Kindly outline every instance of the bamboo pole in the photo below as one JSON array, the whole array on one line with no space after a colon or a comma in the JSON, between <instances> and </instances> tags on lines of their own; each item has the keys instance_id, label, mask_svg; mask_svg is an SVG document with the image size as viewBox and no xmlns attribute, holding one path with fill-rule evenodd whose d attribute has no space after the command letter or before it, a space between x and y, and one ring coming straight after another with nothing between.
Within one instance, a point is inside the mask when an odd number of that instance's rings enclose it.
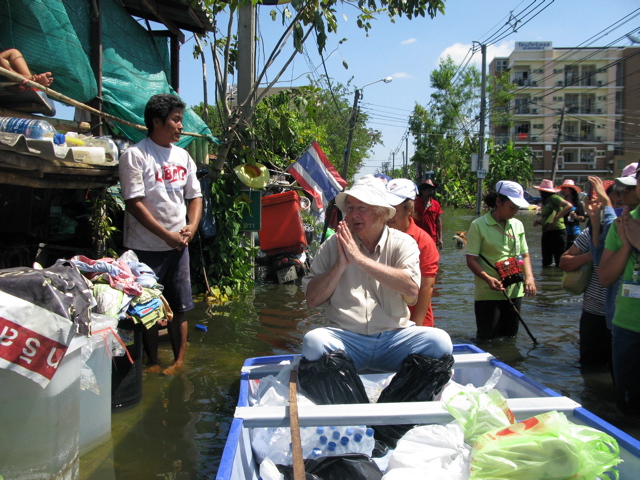
<instances>
[{"instance_id":1,"label":"bamboo pole","mask_svg":"<svg viewBox=\"0 0 640 480\"><path fill-rule=\"evenodd\" d=\"M147 131L146 126L131 122L101 111L75 100L56 91L25 78L18 74L10 70L0 67L0 74L16 82L45 92L48 96L52 97L69 105L85 110L103 118L143 131ZM209 137L201 134L189 132L182 132L182 135L186 135L191 136L208 139Z\"/></svg>"}]
</instances>

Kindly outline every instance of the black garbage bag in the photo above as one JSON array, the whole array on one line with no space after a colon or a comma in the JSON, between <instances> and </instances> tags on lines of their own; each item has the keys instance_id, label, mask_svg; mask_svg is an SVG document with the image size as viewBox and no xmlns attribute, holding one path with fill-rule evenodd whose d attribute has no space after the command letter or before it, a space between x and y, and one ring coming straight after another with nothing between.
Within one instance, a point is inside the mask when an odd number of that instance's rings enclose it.
<instances>
[{"instance_id":1,"label":"black garbage bag","mask_svg":"<svg viewBox=\"0 0 640 480\"><path fill-rule=\"evenodd\" d=\"M306 480L380 480L383 475L376 463L371 458L364 454L345 454L347 455L322 457L314 459L308 459L304 461L305 466ZM285 480L293 480L293 467L289 466L277 465L277 467L284 476Z\"/></svg>"},{"instance_id":2,"label":"black garbage bag","mask_svg":"<svg viewBox=\"0 0 640 480\"><path fill-rule=\"evenodd\" d=\"M321 358L315 361L310 361L302 358L299 365L298 378L301 392L317 405L340 404L369 403L364 386L351 359L341 349L330 353L324 353Z\"/></svg>"},{"instance_id":3,"label":"black garbage bag","mask_svg":"<svg viewBox=\"0 0 640 480\"><path fill-rule=\"evenodd\" d=\"M453 356L448 354L439 359L411 353L403 362L401 367L388 386L381 393L377 403L432 401L441 391L451 377L451 368L454 362ZM375 432L375 438L393 448L401 437L416 425L378 425L373 427Z\"/></svg>"}]
</instances>

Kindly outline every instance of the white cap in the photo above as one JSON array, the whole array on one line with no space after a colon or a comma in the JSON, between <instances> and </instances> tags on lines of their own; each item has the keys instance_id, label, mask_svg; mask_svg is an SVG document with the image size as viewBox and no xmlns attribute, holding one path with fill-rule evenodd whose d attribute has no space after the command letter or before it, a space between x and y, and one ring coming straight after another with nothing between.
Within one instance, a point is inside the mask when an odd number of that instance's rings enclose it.
<instances>
[{"instance_id":1,"label":"white cap","mask_svg":"<svg viewBox=\"0 0 640 480\"><path fill-rule=\"evenodd\" d=\"M415 199L417 192L417 188L414 182L405 178L393 179L387 183L388 199L389 203L393 206L399 205L407 199Z\"/></svg>"},{"instance_id":2,"label":"white cap","mask_svg":"<svg viewBox=\"0 0 640 480\"><path fill-rule=\"evenodd\" d=\"M371 175L364 175L356 180L351 188L338 194L335 199L335 203L342 212L346 214L346 202L347 196L351 196L369 205L383 207L387 209L388 213L388 219L393 218L396 212L395 208L389 204L386 187L383 181Z\"/></svg>"},{"instance_id":3,"label":"white cap","mask_svg":"<svg viewBox=\"0 0 640 480\"><path fill-rule=\"evenodd\" d=\"M637 180L635 174L638 169L638 163L636 162L628 165L624 168L622 172L622 176L615 179L617 183L627 186L637 186Z\"/></svg>"},{"instance_id":4,"label":"white cap","mask_svg":"<svg viewBox=\"0 0 640 480\"><path fill-rule=\"evenodd\" d=\"M495 186L495 190L499 195L503 195L507 197L515 204L520 207L525 208L529 206L529 202L524 198L524 191L522 187L519 183L505 180L497 182Z\"/></svg>"}]
</instances>

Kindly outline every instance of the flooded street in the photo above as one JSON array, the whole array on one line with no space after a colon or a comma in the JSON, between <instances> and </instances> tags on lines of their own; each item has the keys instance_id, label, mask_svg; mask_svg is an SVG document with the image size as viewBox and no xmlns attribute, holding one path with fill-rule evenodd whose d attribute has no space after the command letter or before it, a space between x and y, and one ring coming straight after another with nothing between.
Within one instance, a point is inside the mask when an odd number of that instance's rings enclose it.
<instances>
[{"instance_id":1,"label":"flooded street","mask_svg":"<svg viewBox=\"0 0 640 480\"><path fill-rule=\"evenodd\" d=\"M143 401L130 408L112 414L112 442L81 458L80 469L82 479L212 479L215 475L232 417L238 391L240 369L246 357L300 352L302 338L307 331L323 324L320 309L307 309L300 285L258 284L252 295L224 307L211 307L201 302L189 315L190 340L184 373L176 378L145 374L143 378ZM560 286L562 275L557 269L541 269L540 228L531 226L536 215L522 210L518 217L525 225L539 295L524 299L521 314L538 343L534 345L522 326L516 339L479 345L501 360L560 393L570 397L616 426L638 437L640 429L629 426L628 421L616 411L612 384L608 371L581 373L578 362L578 322L581 310L581 298L565 293ZM466 266L464 250L457 250L452 235L459 230L466 230L475 216L471 210L446 210L444 218L445 240L433 304L436 326L445 329L452 337L454 343L470 343L475 334L475 319L473 311L473 276ZM171 357L169 344L163 344L160 358L169 364ZM195 328L196 324L207 325L207 332Z\"/></svg>"}]
</instances>

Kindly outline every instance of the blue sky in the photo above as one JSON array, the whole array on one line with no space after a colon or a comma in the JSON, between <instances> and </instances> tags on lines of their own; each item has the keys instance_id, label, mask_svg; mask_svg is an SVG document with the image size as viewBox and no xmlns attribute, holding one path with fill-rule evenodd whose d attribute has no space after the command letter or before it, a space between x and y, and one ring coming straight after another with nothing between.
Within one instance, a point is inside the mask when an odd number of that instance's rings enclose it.
<instances>
[{"instance_id":1,"label":"blue sky","mask_svg":"<svg viewBox=\"0 0 640 480\"><path fill-rule=\"evenodd\" d=\"M555 47L589 46L630 45L629 39L615 40L640 27L640 11L637 0L615 0L607 2L591 0L447 0L444 14L435 18L397 19L393 24L385 15L374 21L368 36L356 26L356 10L348 5L340 8L338 33L329 35L324 59L329 75L344 84L353 77L352 84L358 88L390 75L394 80L388 84L380 82L364 88L361 104L371 115L369 126L382 131L384 146L377 146L360 174L373 173L385 162L390 161L390 152L397 149L396 167L405 149L404 136L408 117L416 103L425 104L430 100L429 75L436 68L441 57L448 54L461 63L474 41L484 41L508 22L511 12L525 18L528 23L518 25L518 30L488 48L487 65L494 56L507 56L512 49L515 41L551 41ZM192 57L193 42L191 38L181 49L181 80L180 95L190 106L203 100L202 70L201 61ZM298 56L278 86L297 86L307 84L306 76L323 74L321 60L314 45L308 44L308 55ZM258 32L264 40L264 50L258 52L258 64L262 65L273 44L282 32L281 22L272 22L269 13L274 7L259 7ZM209 80L208 96L211 101L214 97L212 54L208 50L205 55ZM598 39L595 35L623 18L627 21ZM409 158L413 153L412 137L409 137ZM479 66L480 58L479 52L472 60ZM349 65L348 69L343 68L343 61ZM347 37L347 42L337 43Z\"/></svg>"}]
</instances>

